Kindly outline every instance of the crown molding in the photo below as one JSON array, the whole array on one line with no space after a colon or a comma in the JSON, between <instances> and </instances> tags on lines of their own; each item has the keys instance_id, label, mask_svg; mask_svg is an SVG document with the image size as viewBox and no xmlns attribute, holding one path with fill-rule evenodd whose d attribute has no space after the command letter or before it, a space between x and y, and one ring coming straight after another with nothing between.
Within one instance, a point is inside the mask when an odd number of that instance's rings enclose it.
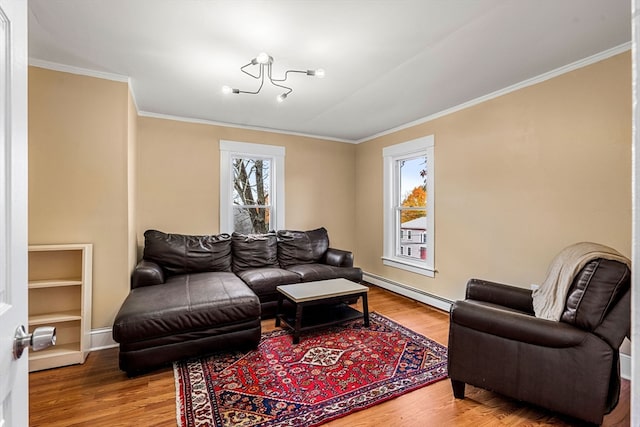
<instances>
[{"instance_id":1,"label":"crown molding","mask_svg":"<svg viewBox=\"0 0 640 427\"><path fill-rule=\"evenodd\" d=\"M109 80L128 83L130 82L129 76L106 72L99 71L83 68L52 62L29 57L29 65L35 67L70 73Z\"/></svg>"},{"instance_id":2,"label":"crown molding","mask_svg":"<svg viewBox=\"0 0 640 427\"><path fill-rule=\"evenodd\" d=\"M601 61L632 49L632 43L628 42L612 48L537 76L482 96L450 108L382 132L355 141L356 144L365 142L403 130L431 121L476 105L501 96L545 81Z\"/></svg>"},{"instance_id":3,"label":"crown molding","mask_svg":"<svg viewBox=\"0 0 640 427\"><path fill-rule=\"evenodd\" d=\"M337 142L354 144L358 142L351 140L319 135L296 132L264 127L242 125L224 122L220 122L203 119L198 119L157 113L145 111L138 111L139 116L153 118L178 121L190 123L202 124L233 128L256 131L266 132L289 135Z\"/></svg>"},{"instance_id":4,"label":"crown molding","mask_svg":"<svg viewBox=\"0 0 640 427\"><path fill-rule=\"evenodd\" d=\"M131 96L136 112L139 112L138 104L135 93L133 89L130 77L123 75L112 73L98 71L47 61L41 60L34 58L29 58L29 65L40 68L80 75L97 78L113 81L127 83L129 88L129 92Z\"/></svg>"},{"instance_id":5,"label":"crown molding","mask_svg":"<svg viewBox=\"0 0 640 427\"><path fill-rule=\"evenodd\" d=\"M220 126L249 130L291 135L347 143L356 143L356 141L325 136L302 133L256 126L247 126L230 123L163 114L145 111L140 110L135 93L132 86L130 77L118 74L98 71L84 68L67 65L33 58L29 58L29 65L40 68L103 79L120 82L125 82L129 84L129 88L138 116L193 123Z\"/></svg>"},{"instance_id":6,"label":"crown molding","mask_svg":"<svg viewBox=\"0 0 640 427\"><path fill-rule=\"evenodd\" d=\"M129 89L139 116L186 122L190 123L203 124L249 130L276 133L344 143L359 144L431 121L510 93L551 79L598 62L632 49L632 43L628 42L537 76L441 111L373 135L355 140L296 132L264 127L243 125L209 120L192 118L142 111L138 107L137 100L132 86L130 77L113 73L103 72L41 60L34 58L29 58L29 65L41 68L121 82L129 83Z\"/></svg>"}]
</instances>

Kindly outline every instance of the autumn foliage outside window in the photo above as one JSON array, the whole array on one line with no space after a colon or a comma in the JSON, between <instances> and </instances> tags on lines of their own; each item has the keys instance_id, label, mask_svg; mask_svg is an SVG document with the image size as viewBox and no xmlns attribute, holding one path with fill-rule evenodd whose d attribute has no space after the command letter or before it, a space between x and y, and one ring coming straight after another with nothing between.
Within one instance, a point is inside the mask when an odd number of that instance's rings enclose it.
<instances>
[{"instance_id":1,"label":"autumn foliage outside window","mask_svg":"<svg viewBox=\"0 0 640 427\"><path fill-rule=\"evenodd\" d=\"M426 205L427 201L426 184L426 177L427 173L426 166L426 157L420 156L411 158L405 159L399 161L400 189L399 195L401 199L399 200L400 220L401 224L426 216Z\"/></svg>"},{"instance_id":2,"label":"autumn foliage outside window","mask_svg":"<svg viewBox=\"0 0 640 427\"><path fill-rule=\"evenodd\" d=\"M398 161L399 168L400 198L398 207L400 236L399 249L399 255L417 258L426 259L426 248L422 237L427 231L426 213L427 215L426 168L426 157L421 156L402 159Z\"/></svg>"},{"instance_id":3,"label":"autumn foliage outside window","mask_svg":"<svg viewBox=\"0 0 640 427\"><path fill-rule=\"evenodd\" d=\"M425 187L426 186L422 185L414 188L411 193L406 196L401 205L406 208L415 207L426 207L426 199L427 197ZM417 218L423 217L426 215L426 211L407 210L403 210L401 214L401 223L407 222Z\"/></svg>"}]
</instances>

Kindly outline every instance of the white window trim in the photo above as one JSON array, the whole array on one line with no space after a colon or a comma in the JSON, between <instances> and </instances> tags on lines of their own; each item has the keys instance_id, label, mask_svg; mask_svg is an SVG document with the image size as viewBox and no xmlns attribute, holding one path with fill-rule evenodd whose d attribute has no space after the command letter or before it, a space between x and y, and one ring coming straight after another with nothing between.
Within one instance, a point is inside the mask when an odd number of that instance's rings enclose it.
<instances>
[{"instance_id":1,"label":"white window trim","mask_svg":"<svg viewBox=\"0 0 640 427\"><path fill-rule=\"evenodd\" d=\"M434 236L434 202L435 198L434 187L434 136L430 135L413 140L383 148L384 173L384 243L382 260L384 265L402 269L430 277L435 277ZM399 174L396 170L395 161L403 157L413 157L426 154L427 162L426 167L428 172L426 181L427 195L427 236L426 240L427 254L427 259L423 261L403 258L396 256L396 236L394 231L396 222L395 201L397 197Z\"/></svg>"},{"instance_id":2,"label":"white window trim","mask_svg":"<svg viewBox=\"0 0 640 427\"><path fill-rule=\"evenodd\" d=\"M284 229L285 214L284 209L284 169L285 147L225 140L220 140L220 216L219 227L220 233L231 233L234 227L233 220L233 206L231 202L231 186L232 178L231 158L237 156L270 158L272 162L271 169L272 179L274 176L275 193L271 195L271 203L275 212L275 221L273 225L274 230Z\"/></svg>"}]
</instances>

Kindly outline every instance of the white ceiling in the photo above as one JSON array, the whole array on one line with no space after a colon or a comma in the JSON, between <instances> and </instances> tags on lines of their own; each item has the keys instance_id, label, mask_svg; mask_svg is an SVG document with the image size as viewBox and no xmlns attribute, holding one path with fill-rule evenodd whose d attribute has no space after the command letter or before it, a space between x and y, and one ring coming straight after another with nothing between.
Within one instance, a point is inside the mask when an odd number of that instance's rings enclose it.
<instances>
[{"instance_id":1,"label":"white ceiling","mask_svg":"<svg viewBox=\"0 0 640 427\"><path fill-rule=\"evenodd\" d=\"M627 0L171 0L29 0L29 52L32 65L51 63L129 77L140 114L162 115L283 131L355 142L410 123L610 49L628 46L631 39L631 1ZM259 84L238 69L264 50L274 57L273 75L280 78L286 69L326 69L324 80L293 73L288 81L294 90L284 103L277 103L274 98L283 91L266 84L259 95L223 95L220 88L225 84L244 90L255 90Z\"/></svg>"}]
</instances>

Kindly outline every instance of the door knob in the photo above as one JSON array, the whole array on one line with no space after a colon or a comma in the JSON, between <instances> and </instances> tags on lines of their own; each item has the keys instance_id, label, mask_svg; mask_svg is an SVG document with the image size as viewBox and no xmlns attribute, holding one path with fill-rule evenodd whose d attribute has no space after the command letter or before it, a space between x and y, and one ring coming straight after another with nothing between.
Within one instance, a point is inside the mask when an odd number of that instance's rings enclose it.
<instances>
[{"instance_id":1,"label":"door knob","mask_svg":"<svg viewBox=\"0 0 640 427\"><path fill-rule=\"evenodd\" d=\"M56 328L50 326L38 327L30 334L27 333L25 328L22 324L16 330L14 338L13 354L15 359L20 358L25 348L30 346L35 352L56 344Z\"/></svg>"}]
</instances>

